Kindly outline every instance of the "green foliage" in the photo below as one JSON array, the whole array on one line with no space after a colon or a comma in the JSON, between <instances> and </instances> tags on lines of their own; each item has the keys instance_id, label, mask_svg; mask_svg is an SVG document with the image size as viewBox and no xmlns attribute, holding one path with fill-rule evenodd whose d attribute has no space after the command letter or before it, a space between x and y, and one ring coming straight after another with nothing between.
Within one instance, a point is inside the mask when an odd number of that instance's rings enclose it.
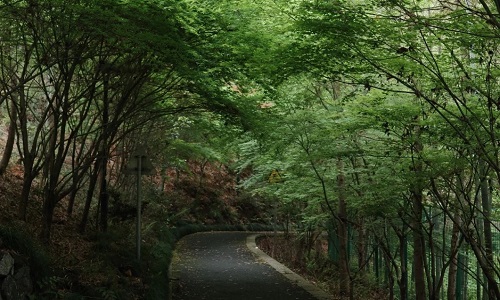
<instances>
[{"instance_id":1,"label":"green foliage","mask_svg":"<svg viewBox=\"0 0 500 300\"><path fill-rule=\"evenodd\" d=\"M380 219L390 223L396 236L405 234L404 222L412 222L410 232L420 234L427 229L420 228L422 210L414 209L424 203L440 208L444 214L467 219L470 213L464 211L464 201L474 206L472 188L480 189L472 178L487 176L478 174L478 165L485 161L498 180L498 144L494 137L498 136L498 111L497 99L500 93L493 75L498 73L498 22L491 3L461 5L449 3L444 7L442 2L420 1L302 1L288 36L292 49L281 56L288 63L280 74L284 79L276 90L271 108L265 111L264 124L256 128L258 135L248 135L241 145L242 159L239 166L241 170L252 170L252 174L243 182L242 187L251 189L254 194L278 201L283 212L297 206L301 214L294 212L296 224L320 228L330 219L339 224L356 224L370 229L370 234L381 237L388 233L379 231ZM274 168L286 175L283 183L270 185L267 178ZM338 216L342 202L347 204L348 216ZM475 214L489 214L487 207L474 207ZM426 243L433 245L433 233L426 232ZM423 259L415 244L415 259ZM488 197L483 190L481 194L483 201ZM476 244L475 237L468 242ZM459 220L455 225L462 226Z\"/></svg>"},{"instance_id":2,"label":"green foliage","mask_svg":"<svg viewBox=\"0 0 500 300\"><path fill-rule=\"evenodd\" d=\"M349 223L365 224L375 236L381 236L379 220L389 220L395 232L404 232L402 225L414 216L408 205L416 189L426 193L424 200L452 215L468 206L472 215L485 213L474 204L467 206L459 202L474 198L475 178L499 177L500 172L498 135L499 107L499 24L492 2L468 4L421 1L302 1L124 0L85 1L41 0L37 1L4 1L0 15L2 45L0 50L2 103L9 93L18 92L14 80L23 80L22 92L29 102L16 108L25 121L19 120L19 149L25 149L21 156L37 158L24 172L59 179L52 183L54 195L63 197L70 187L70 175L77 174L80 187L103 143L108 154L121 140L127 149L129 140L151 144L152 156L164 172L170 166L179 171L199 167L199 186L175 182L194 195L192 207L170 212L165 209L174 201L158 192L149 192L148 198L156 210L144 233L158 243L148 251L154 262L149 299L166 298L163 290L174 242L185 234L207 229L194 223L167 231L163 222L179 224L188 212L223 220L228 213L218 191L202 186L206 162L221 162L237 170L242 195L234 200L242 210L263 210L275 207L280 221L293 223L306 235L310 229L321 229L332 220L338 221L339 200L346 201ZM131 234L118 230L94 236L94 250L104 257L130 258L134 256L119 243ZM43 263L33 269L44 279L40 284L52 290L51 277L46 277L43 257L15 233L0 228L5 244ZM81 165L63 169L64 153L70 153L72 145L82 145ZM95 290L100 298L113 299L120 296L115 288ZM51 144L52 136L62 137L57 147L46 151L38 146ZM62 163L47 164L52 153L58 153ZM479 174L478 160L487 163L487 174ZM282 179L274 183L268 176L277 169ZM112 119L104 123L102 115L107 105ZM54 120L54 126L46 126L47 120Z\"/></svg>"}]
</instances>

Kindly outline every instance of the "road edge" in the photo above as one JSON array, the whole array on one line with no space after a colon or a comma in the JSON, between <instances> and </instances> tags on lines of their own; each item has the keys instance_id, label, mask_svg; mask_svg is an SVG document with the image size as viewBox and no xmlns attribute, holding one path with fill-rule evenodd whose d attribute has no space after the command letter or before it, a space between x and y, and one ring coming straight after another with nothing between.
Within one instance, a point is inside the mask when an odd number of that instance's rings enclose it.
<instances>
[{"instance_id":1,"label":"road edge","mask_svg":"<svg viewBox=\"0 0 500 300\"><path fill-rule=\"evenodd\" d=\"M259 236L265 235L264 234L258 233L247 236L246 245L249 250L260 260L268 264L281 274L287 278L287 279L301 287L312 295L319 300L327 300L332 299L332 296L302 277L291 270L268 255L257 247L256 240Z\"/></svg>"}]
</instances>

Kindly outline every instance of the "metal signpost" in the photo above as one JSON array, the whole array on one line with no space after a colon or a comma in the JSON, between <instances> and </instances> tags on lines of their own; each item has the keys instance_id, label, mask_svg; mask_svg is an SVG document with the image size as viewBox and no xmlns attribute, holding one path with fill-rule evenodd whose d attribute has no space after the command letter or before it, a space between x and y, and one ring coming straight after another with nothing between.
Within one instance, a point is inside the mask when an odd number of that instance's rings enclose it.
<instances>
[{"instance_id":1,"label":"metal signpost","mask_svg":"<svg viewBox=\"0 0 500 300\"><path fill-rule=\"evenodd\" d=\"M137 208L136 231L136 252L137 258L140 262L141 252L141 187L141 176L151 174L154 168L152 164L148 158L147 158L145 150L143 146L139 146L131 155L129 161L126 166L125 171L126 174L136 174L137 176L136 187L137 185Z\"/></svg>"}]
</instances>

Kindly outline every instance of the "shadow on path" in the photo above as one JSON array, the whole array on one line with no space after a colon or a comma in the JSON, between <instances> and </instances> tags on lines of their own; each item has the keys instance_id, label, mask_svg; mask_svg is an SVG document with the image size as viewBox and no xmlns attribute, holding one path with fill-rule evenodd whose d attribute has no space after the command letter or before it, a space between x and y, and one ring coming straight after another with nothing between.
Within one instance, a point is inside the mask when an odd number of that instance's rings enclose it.
<instances>
[{"instance_id":1,"label":"shadow on path","mask_svg":"<svg viewBox=\"0 0 500 300\"><path fill-rule=\"evenodd\" d=\"M246 245L247 239L253 233L241 232L210 232L189 235L180 240L176 249L176 254L172 263L173 293L172 300L242 300L253 299L276 300L314 300L318 299L298 285L285 277L260 258L262 254L253 254Z\"/></svg>"}]
</instances>

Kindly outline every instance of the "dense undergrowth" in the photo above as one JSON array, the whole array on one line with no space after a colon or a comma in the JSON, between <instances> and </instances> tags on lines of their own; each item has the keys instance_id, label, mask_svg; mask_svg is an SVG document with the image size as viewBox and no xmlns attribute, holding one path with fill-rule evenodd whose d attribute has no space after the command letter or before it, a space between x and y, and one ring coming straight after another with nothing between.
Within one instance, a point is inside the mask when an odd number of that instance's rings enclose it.
<instances>
[{"instance_id":1,"label":"dense undergrowth","mask_svg":"<svg viewBox=\"0 0 500 300\"><path fill-rule=\"evenodd\" d=\"M340 281L347 279L339 277L338 267L328 256L328 242L326 238L319 237L315 242L313 247L305 246L303 238L299 235L279 235L273 235L261 236L257 241L258 247L267 254L327 292L332 295L333 299L349 299L338 294ZM368 274L357 277L353 283L355 294L353 299L368 300L387 299L386 291Z\"/></svg>"}]
</instances>

